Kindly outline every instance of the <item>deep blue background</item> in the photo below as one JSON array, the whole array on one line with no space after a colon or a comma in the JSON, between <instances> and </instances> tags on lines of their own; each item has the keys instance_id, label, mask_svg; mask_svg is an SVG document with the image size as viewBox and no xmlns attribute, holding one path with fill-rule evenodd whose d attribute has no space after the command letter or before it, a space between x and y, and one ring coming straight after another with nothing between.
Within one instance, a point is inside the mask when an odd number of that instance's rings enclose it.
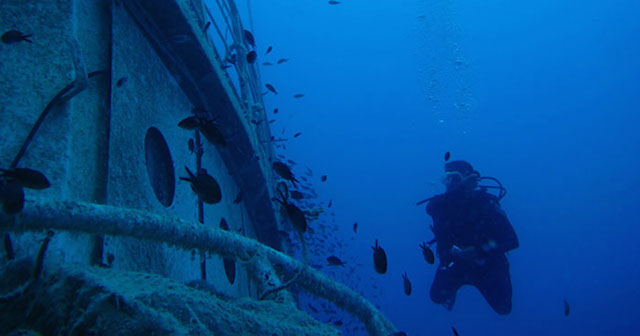
<instances>
[{"instance_id":1,"label":"deep blue background","mask_svg":"<svg viewBox=\"0 0 640 336\"><path fill-rule=\"evenodd\" d=\"M361 291L384 311L397 327L411 335L451 335L452 324L463 335L569 335L640 334L639 245L640 136L636 130L640 124L640 1L577 1L543 0L528 2L500 0L466 1L393 1L345 0L335 7L322 0L252 0L253 26L245 19L257 39L260 63L289 57L287 64L260 67L263 81L273 84L281 94L264 96L269 111L280 108L271 132L290 138L281 154L299 163L293 171L302 176L306 166L315 171L314 183L321 203L332 199L334 217L327 216L310 226L337 225L331 235L343 245L325 253L342 256L357 272L349 275L347 267L329 271ZM520 239L521 247L510 254L514 293L512 314L504 318L494 313L474 287L462 287L452 313L430 302L427 295L436 267L425 264L417 244L431 238L429 217L414 203L444 190L440 183L444 152L451 151L453 159L468 159L482 174L498 177L510 191L502 203ZM370 247L377 237L389 257L389 272L383 276L373 273ZM409 298L403 294L401 275L407 272L415 290ZM564 298L571 304L571 316L563 316ZM355 220L361 225L355 236L350 228ZM267 45L273 45L272 53L264 57ZM294 93L305 93L303 99L292 99ZM245 14L248 1L238 1ZM326 183L318 181L321 174L329 175ZM331 315L316 314L319 319L327 320ZM296 132L304 132L299 138L291 138Z\"/></svg>"}]
</instances>

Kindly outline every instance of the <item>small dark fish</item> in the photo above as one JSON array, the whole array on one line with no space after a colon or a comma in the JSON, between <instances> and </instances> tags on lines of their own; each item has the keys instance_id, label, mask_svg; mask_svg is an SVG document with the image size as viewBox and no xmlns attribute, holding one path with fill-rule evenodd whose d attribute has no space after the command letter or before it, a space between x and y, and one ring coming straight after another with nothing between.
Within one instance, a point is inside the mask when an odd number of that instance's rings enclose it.
<instances>
[{"instance_id":1,"label":"small dark fish","mask_svg":"<svg viewBox=\"0 0 640 336\"><path fill-rule=\"evenodd\" d=\"M193 153L195 147L195 143L193 138L190 138L188 141L188 148L191 154L193 154Z\"/></svg>"},{"instance_id":2,"label":"small dark fish","mask_svg":"<svg viewBox=\"0 0 640 336\"><path fill-rule=\"evenodd\" d=\"M5 44L10 44L19 42L24 41L31 43L33 42L27 38L29 38L34 34L26 34L26 35L18 31L14 30L9 30L3 34L1 38L2 40Z\"/></svg>"},{"instance_id":3,"label":"small dark fish","mask_svg":"<svg viewBox=\"0 0 640 336\"><path fill-rule=\"evenodd\" d=\"M3 239L4 247L6 254L7 261L8 260L14 260L15 258L15 254L11 237L8 233L5 233ZM2 191L0 191L0 199L2 196ZM2 187L2 185L0 181L0 190ZM0 201L0 205L2 203L1 199Z\"/></svg>"},{"instance_id":4,"label":"small dark fish","mask_svg":"<svg viewBox=\"0 0 640 336\"><path fill-rule=\"evenodd\" d=\"M345 263L342 260L335 256L330 256L325 260L327 260L329 265L334 266L344 266Z\"/></svg>"},{"instance_id":5,"label":"small dark fish","mask_svg":"<svg viewBox=\"0 0 640 336\"><path fill-rule=\"evenodd\" d=\"M357 233L358 225L358 224L356 221L353 225L353 232L356 233Z\"/></svg>"},{"instance_id":6,"label":"small dark fish","mask_svg":"<svg viewBox=\"0 0 640 336\"><path fill-rule=\"evenodd\" d=\"M207 22L204 28L203 29L203 33L207 33L205 32L207 31L211 24L211 22Z\"/></svg>"},{"instance_id":7,"label":"small dark fish","mask_svg":"<svg viewBox=\"0 0 640 336\"><path fill-rule=\"evenodd\" d=\"M15 214L19 212L23 209L24 205L24 193L23 186L19 182L15 181L4 181L0 180L0 202L2 206L3 211L8 214Z\"/></svg>"},{"instance_id":8,"label":"small dark fish","mask_svg":"<svg viewBox=\"0 0 640 336\"><path fill-rule=\"evenodd\" d=\"M564 301L564 315L568 317L570 313L570 307L568 302L565 298Z\"/></svg>"},{"instance_id":9,"label":"small dark fish","mask_svg":"<svg viewBox=\"0 0 640 336\"><path fill-rule=\"evenodd\" d=\"M116 87L121 87L126 83L128 78L125 76L117 80L116 85Z\"/></svg>"},{"instance_id":10,"label":"small dark fish","mask_svg":"<svg viewBox=\"0 0 640 336\"><path fill-rule=\"evenodd\" d=\"M451 327L451 328L455 336L459 336L459 334L456 329L452 326Z\"/></svg>"},{"instance_id":11,"label":"small dark fish","mask_svg":"<svg viewBox=\"0 0 640 336\"><path fill-rule=\"evenodd\" d=\"M296 138L302 134L302 132L299 132L293 135L295 136L292 137Z\"/></svg>"},{"instance_id":12,"label":"small dark fish","mask_svg":"<svg viewBox=\"0 0 640 336\"><path fill-rule=\"evenodd\" d=\"M265 55L270 53L272 50L272 46L269 46L266 51Z\"/></svg>"},{"instance_id":13,"label":"small dark fish","mask_svg":"<svg viewBox=\"0 0 640 336\"><path fill-rule=\"evenodd\" d=\"M251 32L245 29L244 32L244 37L246 42L250 45L254 47L255 47L255 41L254 37Z\"/></svg>"},{"instance_id":14,"label":"small dark fish","mask_svg":"<svg viewBox=\"0 0 640 336\"><path fill-rule=\"evenodd\" d=\"M331 199L328 203L327 209L328 208L330 208L332 204L332 203Z\"/></svg>"},{"instance_id":15,"label":"small dark fish","mask_svg":"<svg viewBox=\"0 0 640 336\"><path fill-rule=\"evenodd\" d=\"M215 204L221 202L222 195L220 187L216 180L205 171L201 171L195 176L185 165L185 168L189 176L188 178L182 177L178 179L185 181L190 182L192 189L204 203L211 204Z\"/></svg>"},{"instance_id":16,"label":"small dark fish","mask_svg":"<svg viewBox=\"0 0 640 336\"><path fill-rule=\"evenodd\" d=\"M266 85L265 83L265 87L270 91L277 95L278 94L275 88L271 84L267 83Z\"/></svg>"},{"instance_id":17,"label":"small dark fish","mask_svg":"<svg viewBox=\"0 0 640 336\"><path fill-rule=\"evenodd\" d=\"M397 332L387 335L390 336L407 336L406 332L400 331L401 332Z\"/></svg>"},{"instance_id":18,"label":"small dark fish","mask_svg":"<svg viewBox=\"0 0 640 336\"><path fill-rule=\"evenodd\" d=\"M0 169L0 176L6 180L16 182L26 188L38 190L45 189L49 187L50 183L46 176L40 172L32 169L26 168L13 168L8 170Z\"/></svg>"},{"instance_id":19,"label":"small dark fish","mask_svg":"<svg viewBox=\"0 0 640 336\"><path fill-rule=\"evenodd\" d=\"M304 94L296 94L292 97L296 98L300 98L304 97Z\"/></svg>"},{"instance_id":20,"label":"small dark fish","mask_svg":"<svg viewBox=\"0 0 640 336\"><path fill-rule=\"evenodd\" d=\"M328 4L335 5L340 4L341 2L333 0L331 0L327 2L330 3Z\"/></svg>"},{"instance_id":21,"label":"small dark fish","mask_svg":"<svg viewBox=\"0 0 640 336\"><path fill-rule=\"evenodd\" d=\"M279 110L277 109L279 108L275 108L273 112L275 114L277 114Z\"/></svg>"},{"instance_id":22,"label":"small dark fish","mask_svg":"<svg viewBox=\"0 0 640 336\"><path fill-rule=\"evenodd\" d=\"M234 259L230 258L223 258L223 264L225 272L225 273L230 284L233 284L235 280L236 274L236 270L235 263ZM229 231L229 226L225 218L223 217L220 222L220 227L222 230Z\"/></svg>"},{"instance_id":23,"label":"small dark fish","mask_svg":"<svg viewBox=\"0 0 640 336\"><path fill-rule=\"evenodd\" d=\"M424 258L427 263L431 265L434 264L435 258L434 254L427 244L424 242L420 245L419 245L422 249L422 253Z\"/></svg>"},{"instance_id":24,"label":"small dark fish","mask_svg":"<svg viewBox=\"0 0 640 336\"><path fill-rule=\"evenodd\" d=\"M299 200L304 198L304 194L300 192L295 190L291 190L290 193L291 198L293 198L295 200Z\"/></svg>"},{"instance_id":25,"label":"small dark fish","mask_svg":"<svg viewBox=\"0 0 640 336\"><path fill-rule=\"evenodd\" d=\"M249 64L253 64L256 60L257 59L257 55L256 51L251 51L246 55L246 59Z\"/></svg>"},{"instance_id":26,"label":"small dark fish","mask_svg":"<svg viewBox=\"0 0 640 336\"><path fill-rule=\"evenodd\" d=\"M277 62L277 64L281 64L286 62L289 60L286 58L281 58L283 59L279 59Z\"/></svg>"},{"instance_id":27,"label":"small dark fish","mask_svg":"<svg viewBox=\"0 0 640 336\"><path fill-rule=\"evenodd\" d=\"M407 296L408 296L411 294L412 290L412 286L410 281L407 276L406 272L401 276L403 277L404 291Z\"/></svg>"},{"instance_id":28,"label":"small dark fish","mask_svg":"<svg viewBox=\"0 0 640 336\"><path fill-rule=\"evenodd\" d=\"M327 180L327 176L326 175L322 175L324 176L321 176L321 181L324 182Z\"/></svg>"},{"instance_id":29,"label":"small dark fish","mask_svg":"<svg viewBox=\"0 0 640 336\"><path fill-rule=\"evenodd\" d=\"M228 223L224 217L222 217L219 225L222 230L229 231L230 229Z\"/></svg>"},{"instance_id":30,"label":"small dark fish","mask_svg":"<svg viewBox=\"0 0 640 336\"><path fill-rule=\"evenodd\" d=\"M334 321L333 324L336 326L342 326L343 324L344 323L340 320L336 320L338 321Z\"/></svg>"},{"instance_id":31,"label":"small dark fish","mask_svg":"<svg viewBox=\"0 0 640 336\"><path fill-rule=\"evenodd\" d=\"M275 122L277 120L273 119L271 121L270 119L268 123L271 124Z\"/></svg>"},{"instance_id":32,"label":"small dark fish","mask_svg":"<svg viewBox=\"0 0 640 336\"><path fill-rule=\"evenodd\" d=\"M372 248L374 252L373 254L374 266L376 272L380 274L382 274L386 273L387 269L387 259L385 251L378 245L378 241L376 238L375 244Z\"/></svg>"},{"instance_id":33,"label":"small dark fish","mask_svg":"<svg viewBox=\"0 0 640 336\"><path fill-rule=\"evenodd\" d=\"M221 130L212 122L208 122L200 125L200 129L205 137L211 144L220 146L225 148L226 144L225 137Z\"/></svg>"},{"instance_id":34,"label":"small dark fish","mask_svg":"<svg viewBox=\"0 0 640 336\"><path fill-rule=\"evenodd\" d=\"M178 123L178 127L179 127L186 130L194 130L200 127L200 123L199 119L195 116L191 116L182 120Z\"/></svg>"},{"instance_id":35,"label":"small dark fish","mask_svg":"<svg viewBox=\"0 0 640 336\"><path fill-rule=\"evenodd\" d=\"M276 173L284 179L290 181L291 181L295 188L295 183L298 182L298 181L293 174L290 169L286 164L279 161L275 161L272 165L273 168Z\"/></svg>"},{"instance_id":36,"label":"small dark fish","mask_svg":"<svg viewBox=\"0 0 640 336\"><path fill-rule=\"evenodd\" d=\"M444 161L447 162L450 158L450 152L446 152L444 156Z\"/></svg>"},{"instance_id":37,"label":"small dark fish","mask_svg":"<svg viewBox=\"0 0 640 336\"><path fill-rule=\"evenodd\" d=\"M224 64L226 65L221 65L220 68L224 70L225 69L227 69L231 67L231 65L228 65Z\"/></svg>"},{"instance_id":38,"label":"small dark fish","mask_svg":"<svg viewBox=\"0 0 640 336\"><path fill-rule=\"evenodd\" d=\"M270 62L263 62L262 65L267 66L271 66L274 64Z\"/></svg>"},{"instance_id":39,"label":"small dark fish","mask_svg":"<svg viewBox=\"0 0 640 336\"><path fill-rule=\"evenodd\" d=\"M318 313L318 310L313 306L309 303L308 305L311 310L316 313Z\"/></svg>"},{"instance_id":40,"label":"small dark fish","mask_svg":"<svg viewBox=\"0 0 640 336\"><path fill-rule=\"evenodd\" d=\"M112 253L108 253L107 256L106 260L107 262L107 266L110 268L112 266L115 259L115 257Z\"/></svg>"},{"instance_id":41,"label":"small dark fish","mask_svg":"<svg viewBox=\"0 0 640 336\"><path fill-rule=\"evenodd\" d=\"M281 204L287 217L296 231L302 234L307 230L308 226L306 217L303 211L301 210L295 205L289 202L284 193L280 192L281 199L274 198L274 200Z\"/></svg>"},{"instance_id":42,"label":"small dark fish","mask_svg":"<svg viewBox=\"0 0 640 336\"><path fill-rule=\"evenodd\" d=\"M239 191L236 197L233 202L235 204L237 204L241 202L243 198L243 194L242 191Z\"/></svg>"}]
</instances>

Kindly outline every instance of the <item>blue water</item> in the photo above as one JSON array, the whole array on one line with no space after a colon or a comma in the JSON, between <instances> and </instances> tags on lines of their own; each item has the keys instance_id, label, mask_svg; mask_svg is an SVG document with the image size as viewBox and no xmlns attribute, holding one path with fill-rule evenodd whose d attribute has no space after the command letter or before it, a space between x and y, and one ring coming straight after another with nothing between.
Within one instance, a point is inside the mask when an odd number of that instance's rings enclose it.
<instances>
[{"instance_id":1,"label":"blue water","mask_svg":"<svg viewBox=\"0 0 640 336\"><path fill-rule=\"evenodd\" d=\"M254 34L260 51L258 63L288 58L285 64L261 67L262 82L274 84L280 95L265 94L267 110L280 109L271 128L274 135L290 138L277 152L298 163L293 172L302 177L307 166L314 171L313 184L319 196L315 203L334 204L312 227L319 231L322 226L331 229L331 239L343 245L327 246L316 258L317 263L333 253L342 257L350 268L325 269L378 305L398 328L412 335L452 335L451 325L462 335L640 335L640 315L636 306L640 299L640 211L640 150L640 42L640 2L631 0L595 1L542 0L529 2L498 0L470 1L392 1L346 0L333 7L325 1L251 1ZM450 150L453 159L469 160L483 175L498 177L509 190L502 204L519 237L520 247L509 254L513 287L513 312L506 317L495 314L474 287L462 287L452 312L429 301L428 293L436 268L424 262L418 244L432 238L429 216L416 202L442 191L443 154ZM389 257L389 271L384 276L374 273L370 247L377 238ZM364 334L347 314L322 312L312 314L322 321L342 319L345 334ZM401 274L406 271L413 284L412 296L403 295ZM564 317L563 299L570 303L571 315ZM360 229L354 235L351 225L357 221ZM274 46L270 55L263 55L268 45ZM306 95L299 100L291 97L298 92ZM311 244L318 236L308 235ZM323 184L319 176L329 176Z\"/></svg>"}]
</instances>

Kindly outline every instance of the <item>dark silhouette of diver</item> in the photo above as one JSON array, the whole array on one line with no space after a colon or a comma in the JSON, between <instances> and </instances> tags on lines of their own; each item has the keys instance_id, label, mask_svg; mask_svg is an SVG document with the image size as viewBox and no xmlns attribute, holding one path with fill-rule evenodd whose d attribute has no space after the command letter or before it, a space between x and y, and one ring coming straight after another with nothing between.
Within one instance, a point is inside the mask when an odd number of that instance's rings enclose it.
<instances>
[{"instance_id":1,"label":"dark silhouette of diver","mask_svg":"<svg viewBox=\"0 0 640 336\"><path fill-rule=\"evenodd\" d=\"M519 243L514 230L498 202L507 192L496 178L482 177L467 161L452 161L445 164L445 174L444 181L446 192L419 203L429 202L425 210L433 219L432 231L436 237L428 244L437 243L437 251L440 261L430 292L431 299L436 303L444 305L450 311L453 307L458 289L463 285L472 285L476 287L496 313L503 315L510 314L512 307L512 288L508 263L505 253L518 247ZM482 186L478 183L485 178L495 181L499 186ZM498 197L487 192L487 188L496 188L500 190Z\"/></svg>"}]
</instances>

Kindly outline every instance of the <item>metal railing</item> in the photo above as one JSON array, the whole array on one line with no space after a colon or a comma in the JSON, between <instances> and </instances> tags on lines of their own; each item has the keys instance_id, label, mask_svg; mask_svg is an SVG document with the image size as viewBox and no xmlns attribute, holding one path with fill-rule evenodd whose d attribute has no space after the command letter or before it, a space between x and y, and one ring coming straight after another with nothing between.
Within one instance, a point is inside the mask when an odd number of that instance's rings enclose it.
<instances>
[{"instance_id":1,"label":"metal railing","mask_svg":"<svg viewBox=\"0 0 640 336\"><path fill-rule=\"evenodd\" d=\"M258 137L260 144L267 153L273 156L273 148L269 140L270 136L264 104L262 97L261 81L259 72L254 64L250 64L245 56L252 50L245 38L244 31L245 31L238 8L233 0L204 0L203 3L206 15L206 35L211 39L216 53L244 109L243 113L248 125L253 126Z\"/></svg>"}]
</instances>

